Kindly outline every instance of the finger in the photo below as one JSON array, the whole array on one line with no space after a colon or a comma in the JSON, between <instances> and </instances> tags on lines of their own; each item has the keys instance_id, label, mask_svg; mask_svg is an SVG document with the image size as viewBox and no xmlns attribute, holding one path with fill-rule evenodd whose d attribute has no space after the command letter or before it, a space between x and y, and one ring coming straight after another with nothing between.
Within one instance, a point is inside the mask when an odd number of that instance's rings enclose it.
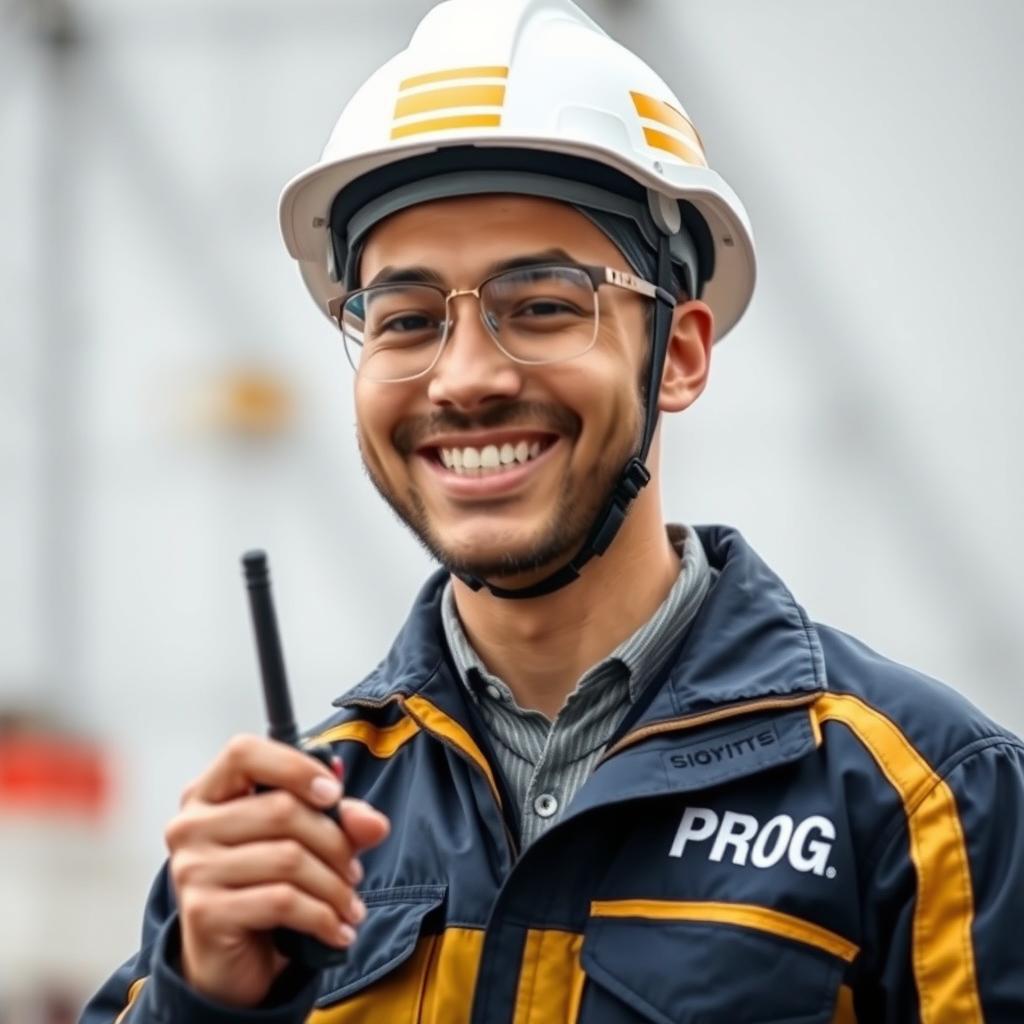
<instances>
[{"instance_id":1,"label":"finger","mask_svg":"<svg viewBox=\"0 0 1024 1024\"><path fill-rule=\"evenodd\" d=\"M364 801L353 798L346 798L341 801L341 824L355 850L363 850L377 845L385 839L390 831L390 821L386 816Z\"/></svg>"},{"instance_id":2,"label":"finger","mask_svg":"<svg viewBox=\"0 0 1024 1024\"><path fill-rule=\"evenodd\" d=\"M233 889L286 882L315 899L330 905L337 916L356 926L366 917L365 907L351 885L342 880L338 874L296 841L289 838L248 844L243 846L191 848L181 851L171 859L171 872L176 891L182 892L191 887L206 889L222 888Z\"/></svg>"},{"instance_id":3,"label":"finger","mask_svg":"<svg viewBox=\"0 0 1024 1024\"><path fill-rule=\"evenodd\" d=\"M208 768L186 791L186 803L198 800L217 803L247 794L256 786L287 790L316 807L327 807L340 800L341 784L327 767L319 761L284 743L253 735L238 735L229 741Z\"/></svg>"},{"instance_id":4,"label":"finger","mask_svg":"<svg viewBox=\"0 0 1024 1024\"><path fill-rule=\"evenodd\" d=\"M183 894L181 909L183 924L198 934L213 935L235 931L266 932L278 927L287 927L311 935L332 946L342 948L351 944L355 937L355 929L346 921L341 920L329 904L313 897L288 883L280 882L235 889L192 889Z\"/></svg>"},{"instance_id":5,"label":"finger","mask_svg":"<svg viewBox=\"0 0 1024 1024\"><path fill-rule=\"evenodd\" d=\"M276 790L242 797L219 804L195 803L185 808L167 827L164 834L171 853L186 848L212 845L233 846L278 839L294 840L309 850L326 865L356 885L361 881L361 870L354 862L354 848L343 829L321 812L313 809L287 791Z\"/></svg>"}]
</instances>

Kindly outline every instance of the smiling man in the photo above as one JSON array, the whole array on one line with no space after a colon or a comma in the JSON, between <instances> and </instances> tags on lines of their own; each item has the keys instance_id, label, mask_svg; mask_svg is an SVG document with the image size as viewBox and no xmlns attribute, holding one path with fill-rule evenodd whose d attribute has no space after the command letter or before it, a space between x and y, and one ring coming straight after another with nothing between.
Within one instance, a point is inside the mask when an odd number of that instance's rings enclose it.
<instances>
[{"instance_id":1,"label":"smiling man","mask_svg":"<svg viewBox=\"0 0 1024 1024\"><path fill-rule=\"evenodd\" d=\"M660 502L660 414L685 411L706 387L713 341L737 323L754 288L754 246L740 201L707 165L700 139L665 83L566 0L507 0L498 9L452 0L428 14L406 49L372 76L346 107L320 162L287 186L280 206L284 235L314 298L335 324L352 366L360 453L378 492L439 562L388 655L316 732L345 765L339 825L320 812L340 801L339 782L320 762L260 737L236 737L190 787L166 832L170 858L149 899L141 951L111 978L87 1009L85 1021L550 1024L664 1022L1006 1022L1024 1020L1024 958L1014 932L1024 910L1024 746L947 688L885 660L843 634L811 623L789 592L733 529L666 524Z\"/></svg>"}]
</instances>

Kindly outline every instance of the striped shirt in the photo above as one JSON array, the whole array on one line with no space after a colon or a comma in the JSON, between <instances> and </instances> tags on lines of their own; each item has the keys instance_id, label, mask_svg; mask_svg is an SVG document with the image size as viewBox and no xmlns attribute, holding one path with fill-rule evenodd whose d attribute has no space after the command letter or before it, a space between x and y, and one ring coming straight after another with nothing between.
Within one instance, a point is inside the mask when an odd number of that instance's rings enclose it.
<instances>
[{"instance_id":1,"label":"striped shirt","mask_svg":"<svg viewBox=\"0 0 1024 1024\"><path fill-rule=\"evenodd\" d=\"M447 642L459 673L487 729L494 753L520 813L520 842L523 849L554 823L594 768L606 744L646 686L664 668L714 580L697 533L686 527L669 525L669 537L681 559L680 575L654 615L598 664L585 671L553 721L539 711L521 708L506 683L489 671L470 644L459 619L450 581L442 597L442 619Z\"/></svg>"}]
</instances>

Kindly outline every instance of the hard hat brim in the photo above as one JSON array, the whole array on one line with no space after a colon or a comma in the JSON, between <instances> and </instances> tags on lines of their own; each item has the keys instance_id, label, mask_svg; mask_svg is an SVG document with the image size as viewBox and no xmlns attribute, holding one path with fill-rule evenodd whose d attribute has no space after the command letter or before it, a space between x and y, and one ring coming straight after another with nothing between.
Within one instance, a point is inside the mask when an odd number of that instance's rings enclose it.
<instances>
[{"instance_id":1,"label":"hard hat brim","mask_svg":"<svg viewBox=\"0 0 1024 1024\"><path fill-rule=\"evenodd\" d=\"M716 320L716 340L720 340L737 323L751 300L755 281L756 265L752 232L739 198L716 172L704 167L671 162L646 165L626 159L620 152L573 140L465 132L439 144L390 145L349 158L322 162L295 177L284 187L279 204L280 227L288 251L297 261L306 286L326 316L328 301L345 291L342 283L331 280L328 269L330 207L338 193L355 180L385 166L454 145L531 150L584 158L612 168L650 189L693 205L706 222L715 248L715 274L707 283L703 297L711 308Z\"/></svg>"}]
</instances>

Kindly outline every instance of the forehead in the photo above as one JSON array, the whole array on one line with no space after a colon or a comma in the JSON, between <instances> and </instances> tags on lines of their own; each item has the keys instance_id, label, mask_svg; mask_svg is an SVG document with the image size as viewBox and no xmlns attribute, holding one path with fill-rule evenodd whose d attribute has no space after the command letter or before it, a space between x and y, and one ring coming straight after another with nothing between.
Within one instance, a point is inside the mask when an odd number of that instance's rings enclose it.
<instances>
[{"instance_id":1,"label":"forehead","mask_svg":"<svg viewBox=\"0 0 1024 1024\"><path fill-rule=\"evenodd\" d=\"M373 227L367 237L360 261L360 280L368 281L385 266L430 266L449 278L473 273L500 260L561 247L578 262L608 265L628 272L631 268L614 244L584 215L567 203L536 197L502 194L447 198L421 203L392 215Z\"/></svg>"}]
</instances>

